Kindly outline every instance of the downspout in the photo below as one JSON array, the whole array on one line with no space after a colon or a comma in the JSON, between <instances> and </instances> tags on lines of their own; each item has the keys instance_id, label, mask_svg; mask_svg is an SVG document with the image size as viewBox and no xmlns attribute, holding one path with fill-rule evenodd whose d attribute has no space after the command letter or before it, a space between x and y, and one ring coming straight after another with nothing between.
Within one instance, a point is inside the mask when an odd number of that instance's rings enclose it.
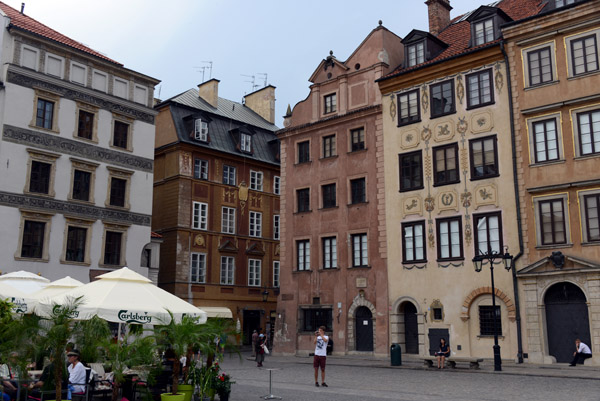
<instances>
[{"instance_id":1,"label":"downspout","mask_svg":"<svg viewBox=\"0 0 600 401\"><path fill-rule=\"evenodd\" d=\"M518 231L519 251L513 260L513 266L511 270L512 274L515 301L518 350L517 359L519 364L523 363L523 354L522 339L521 320L519 294L518 287L518 280L516 274L516 263L523 254L523 243L522 224L519 193L517 168L516 145L516 141L514 124L515 122L514 115L512 91L510 67L508 56L505 49L505 43L503 39L500 44L501 50L505 61L507 73L507 85L509 101L510 124L511 136L512 159L513 165L513 175L515 198L516 214Z\"/></svg>"}]
</instances>

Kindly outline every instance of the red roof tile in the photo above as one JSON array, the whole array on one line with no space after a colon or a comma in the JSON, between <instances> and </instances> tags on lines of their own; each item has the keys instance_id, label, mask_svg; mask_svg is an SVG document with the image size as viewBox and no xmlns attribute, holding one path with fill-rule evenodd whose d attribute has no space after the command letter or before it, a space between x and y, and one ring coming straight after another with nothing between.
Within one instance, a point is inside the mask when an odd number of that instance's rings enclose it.
<instances>
[{"instance_id":1,"label":"red roof tile","mask_svg":"<svg viewBox=\"0 0 600 401\"><path fill-rule=\"evenodd\" d=\"M163 238L163 236L153 231L151 231L151 238Z\"/></svg>"},{"instance_id":2,"label":"red roof tile","mask_svg":"<svg viewBox=\"0 0 600 401\"><path fill-rule=\"evenodd\" d=\"M115 64L122 66L123 64L111 59L104 55L52 29L32 18L5 4L0 1L0 8L10 19L10 25L41 36L54 41L100 58Z\"/></svg>"},{"instance_id":3,"label":"red roof tile","mask_svg":"<svg viewBox=\"0 0 600 401\"><path fill-rule=\"evenodd\" d=\"M401 66L385 77L389 77L423 67L430 64L466 53L473 51L479 48L487 47L492 43L497 43L499 40L491 42L475 47L469 47L471 37L470 24L467 20L463 21L457 22L462 16L453 19L450 25L440 32L437 37L449 46L436 57L418 65L408 68ZM537 14L542 10L545 5L545 0L502 0L497 6L515 21L529 17Z\"/></svg>"}]
</instances>

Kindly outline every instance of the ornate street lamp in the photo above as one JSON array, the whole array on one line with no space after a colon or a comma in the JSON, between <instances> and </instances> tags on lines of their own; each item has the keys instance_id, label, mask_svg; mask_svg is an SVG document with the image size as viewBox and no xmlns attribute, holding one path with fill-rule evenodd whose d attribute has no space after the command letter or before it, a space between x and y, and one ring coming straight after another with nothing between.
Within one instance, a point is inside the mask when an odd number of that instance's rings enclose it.
<instances>
[{"instance_id":1,"label":"ornate street lamp","mask_svg":"<svg viewBox=\"0 0 600 401\"><path fill-rule=\"evenodd\" d=\"M265 290L261 293L262 297L262 301L265 302L269 301L268 300L269 292L265 287Z\"/></svg>"},{"instance_id":2,"label":"ornate street lamp","mask_svg":"<svg viewBox=\"0 0 600 401\"><path fill-rule=\"evenodd\" d=\"M486 253L479 251L479 255L476 255L473 259L474 267L476 272L481 272L483 267L483 261L490 261L491 281L492 293L493 317L494 339L493 353L494 355L494 371L501 371L501 364L500 347L498 342L497 318L495 296L494 273L494 263L499 263L499 258L503 261L505 269L509 272L513 267L513 256L508 253L508 247L504 246L504 253L491 251Z\"/></svg>"}]
</instances>

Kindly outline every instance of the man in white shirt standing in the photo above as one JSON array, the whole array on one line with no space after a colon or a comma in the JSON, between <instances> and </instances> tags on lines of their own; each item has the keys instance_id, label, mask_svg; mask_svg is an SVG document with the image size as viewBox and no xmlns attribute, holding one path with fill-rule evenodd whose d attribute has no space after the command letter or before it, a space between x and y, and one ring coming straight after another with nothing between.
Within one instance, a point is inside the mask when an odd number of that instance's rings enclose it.
<instances>
[{"instance_id":1,"label":"man in white shirt standing","mask_svg":"<svg viewBox=\"0 0 600 401\"><path fill-rule=\"evenodd\" d=\"M76 350L72 350L67 353L67 358L70 365L68 366L69 378L69 389L71 394L85 394L86 374L86 369L80 361L80 353Z\"/></svg>"},{"instance_id":2,"label":"man in white shirt standing","mask_svg":"<svg viewBox=\"0 0 600 401\"><path fill-rule=\"evenodd\" d=\"M313 364L315 372L315 386L319 388L318 375L318 371L320 367L322 380L321 386L328 387L328 386L325 382L325 372L327 349L327 343L330 339L324 334L325 327L321 326L315 334L314 344L316 344Z\"/></svg>"},{"instance_id":3,"label":"man in white shirt standing","mask_svg":"<svg viewBox=\"0 0 600 401\"><path fill-rule=\"evenodd\" d=\"M574 353L574 358L569 366L576 366L577 363L583 364L585 359L592 357L592 353L589 347L578 338L575 341L576 346L576 350Z\"/></svg>"}]
</instances>

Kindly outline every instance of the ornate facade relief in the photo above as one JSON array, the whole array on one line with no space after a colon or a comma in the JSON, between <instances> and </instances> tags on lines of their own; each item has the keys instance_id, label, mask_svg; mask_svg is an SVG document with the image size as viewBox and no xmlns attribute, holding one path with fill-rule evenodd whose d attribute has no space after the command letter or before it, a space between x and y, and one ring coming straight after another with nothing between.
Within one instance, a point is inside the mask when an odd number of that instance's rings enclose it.
<instances>
[{"instance_id":1,"label":"ornate facade relief","mask_svg":"<svg viewBox=\"0 0 600 401\"><path fill-rule=\"evenodd\" d=\"M407 149L415 147L420 143L420 136L417 130L409 130L401 133L401 137L400 142L401 142L401 146L403 149Z\"/></svg>"},{"instance_id":2,"label":"ornate facade relief","mask_svg":"<svg viewBox=\"0 0 600 401\"><path fill-rule=\"evenodd\" d=\"M486 185L481 185L476 187L475 192L475 197L476 209L482 206L487 205L493 205L498 206L497 188L495 184L490 184Z\"/></svg>"},{"instance_id":3,"label":"ornate facade relief","mask_svg":"<svg viewBox=\"0 0 600 401\"><path fill-rule=\"evenodd\" d=\"M193 169L192 168L192 156L190 152L181 152L179 155L179 170L181 175L188 176L192 176Z\"/></svg>"},{"instance_id":4,"label":"ornate facade relief","mask_svg":"<svg viewBox=\"0 0 600 401\"><path fill-rule=\"evenodd\" d=\"M452 120L446 120L436 124L433 129L434 139L435 142L441 142L449 140L453 138L455 134L454 125Z\"/></svg>"},{"instance_id":5,"label":"ornate facade relief","mask_svg":"<svg viewBox=\"0 0 600 401\"><path fill-rule=\"evenodd\" d=\"M458 195L456 191L450 190L451 191L440 192L437 197L437 203L439 212L446 210L458 211Z\"/></svg>"},{"instance_id":6,"label":"ornate facade relief","mask_svg":"<svg viewBox=\"0 0 600 401\"><path fill-rule=\"evenodd\" d=\"M476 113L471 114L471 129L472 133L476 134L486 132L488 132L492 130L494 126L493 118L493 114L488 110L483 111Z\"/></svg>"},{"instance_id":7,"label":"ornate facade relief","mask_svg":"<svg viewBox=\"0 0 600 401\"><path fill-rule=\"evenodd\" d=\"M402 210L403 214L402 216L403 218L408 215L412 215L414 214L422 216L423 212L423 203L421 197L417 195L418 196L405 197L403 200L403 205Z\"/></svg>"}]
</instances>

